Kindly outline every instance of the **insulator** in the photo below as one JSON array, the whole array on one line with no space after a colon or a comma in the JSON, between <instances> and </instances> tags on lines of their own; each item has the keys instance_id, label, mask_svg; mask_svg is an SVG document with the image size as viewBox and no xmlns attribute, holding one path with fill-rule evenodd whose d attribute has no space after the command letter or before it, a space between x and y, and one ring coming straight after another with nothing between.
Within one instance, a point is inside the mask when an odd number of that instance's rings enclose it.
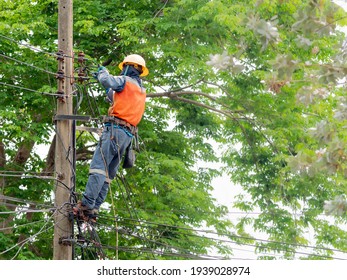
<instances>
[{"instance_id":1,"label":"insulator","mask_svg":"<svg viewBox=\"0 0 347 280\"><path fill-rule=\"evenodd\" d=\"M63 51L59 51L55 54L57 55L57 60L62 61L64 61L64 55Z\"/></svg>"}]
</instances>

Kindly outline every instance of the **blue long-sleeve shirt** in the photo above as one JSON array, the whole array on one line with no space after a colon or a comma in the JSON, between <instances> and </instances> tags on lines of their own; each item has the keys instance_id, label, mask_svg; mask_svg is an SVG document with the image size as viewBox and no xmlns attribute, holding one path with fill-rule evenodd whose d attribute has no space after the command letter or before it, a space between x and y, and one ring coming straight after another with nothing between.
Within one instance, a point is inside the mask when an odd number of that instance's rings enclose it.
<instances>
[{"instance_id":1,"label":"blue long-sleeve shirt","mask_svg":"<svg viewBox=\"0 0 347 280\"><path fill-rule=\"evenodd\" d=\"M134 79L139 83L140 87L142 87L141 79L139 77L140 73L133 67L128 65L127 69L123 69L121 76L116 76L110 75L107 69L105 68L99 71L98 74L98 79L102 86L106 89L107 99L111 104L113 101L113 92L120 92L124 89L126 81L126 79L125 75L130 77Z\"/></svg>"}]
</instances>

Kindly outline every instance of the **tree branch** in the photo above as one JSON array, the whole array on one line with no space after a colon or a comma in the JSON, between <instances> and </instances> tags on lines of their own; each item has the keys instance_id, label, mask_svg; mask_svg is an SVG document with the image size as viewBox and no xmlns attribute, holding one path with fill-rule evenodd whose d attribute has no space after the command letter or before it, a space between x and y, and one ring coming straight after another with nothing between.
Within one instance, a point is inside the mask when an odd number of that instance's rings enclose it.
<instances>
[{"instance_id":1,"label":"tree branch","mask_svg":"<svg viewBox=\"0 0 347 280\"><path fill-rule=\"evenodd\" d=\"M228 111L230 110L221 110L211 106L192 100L180 97L178 96L181 95L197 95L205 97L215 102L224 107L226 107L225 104L220 103L217 98L208 94L198 91L182 91L174 92L171 91L167 92L163 92L159 93L147 94L147 97L154 98L162 97L166 97L195 105L221 114L232 118L235 119L235 116L232 115L244 112L244 110ZM244 119L242 118L236 118L239 119Z\"/></svg>"},{"instance_id":2,"label":"tree branch","mask_svg":"<svg viewBox=\"0 0 347 280\"><path fill-rule=\"evenodd\" d=\"M174 96L190 94L188 95L196 95L203 96L211 100L216 101L217 101L217 98L205 93L198 91L169 91L167 92L155 93L151 94L147 94L147 97L170 97L170 98Z\"/></svg>"},{"instance_id":3,"label":"tree branch","mask_svg":"<svg viewBox=\"0 0 347 280\"><path fill-rule=\"evenodd\" d=\"M216 108L209 105L204 104L197 101L181 97L178 96L183 95L196 95L203 96L215 102L224 107L226 107L225 104L220 103L217 98L208 94L198 91L170 91L166 92L162 92L158 93L148 94L147 97L151 97L155 98L160 97L167 97L171 99L176 100L187 103L193 104L193 105L207 109L223 115L236 121L242 130L246 138L247 138L246 134L242 126L239 122L239 120L246 120L252 123L256 127L258 132L263 135L263 136L269 144L269 145L273 147L274 151L278 152L277 148L273 144L261 131L253 120L245 115L245 111L243 110L232 111L226 110L221 110ZM223 88L216 84L222 91L227 93L227 91ZM239 114L243 117L235 117L235 114ZM252 147L252 144L249 145Z\"/></svg>"},{"instance_id":4,"label":"tree branch","mask_svg":"<svg viewBox=\"0 0 347 280\"><path fill-rule=\"evenodd\" d=\"M56 134L53 139L46 157L46 162L45 167L42 172L42 175L53 175L54 171L55 154L56 140Z\"/></svg>"},{"instance_id":5,"label":"tree branch","mask_svg":"<svg viewBox=\"0 0 347 280\"><path fill-rule=\"evenodd\" d=\"M234 112L228 111L224 111L213 107L196 101L180 97L173 95L175 96L169 97L172 99L195 105L218 113L226 116L235 120L238 119L246 119L242 117L242 118L235 117L233 116Z\"/></svg>"},{"instance_id":6,"label":"tree branch","mask_svg":"<svg viewBox=\"0 0 347 280\"><path fill-rule=\"evenodd\" d=\"M14 163L15 165L24 166L30 156L30 154L34 146L35 142L34 140L28 140L22 142L14 159Z\"/></svg>"}]
</instances>

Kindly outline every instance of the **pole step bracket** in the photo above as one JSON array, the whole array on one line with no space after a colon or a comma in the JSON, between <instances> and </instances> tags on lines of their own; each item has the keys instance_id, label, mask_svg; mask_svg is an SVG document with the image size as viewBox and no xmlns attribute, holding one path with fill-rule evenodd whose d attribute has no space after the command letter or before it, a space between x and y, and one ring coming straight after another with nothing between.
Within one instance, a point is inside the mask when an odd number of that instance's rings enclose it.
<instances>
[{"instance_id":1,"label":"pole step bracket","mask_svg":"<svg viewBox=\"0 0 347 280\"><path fill-rule=\"evenodd\" d=\"M59 244L66 246L71 246L74 240L70 237L60 237L59 240Z\"/></svg>"},{"instance_id":2,"label":"pole step bracket","mask_svg":"<svg viewBox=\"0 0 347 280\"><path fill-rule=\"evenodd\" d=\"M53 119L53 121L64 120L68 120L85 121L90 121L91 117L90 116L76 115L55 115Z\"/></svg>"}]
</instances>

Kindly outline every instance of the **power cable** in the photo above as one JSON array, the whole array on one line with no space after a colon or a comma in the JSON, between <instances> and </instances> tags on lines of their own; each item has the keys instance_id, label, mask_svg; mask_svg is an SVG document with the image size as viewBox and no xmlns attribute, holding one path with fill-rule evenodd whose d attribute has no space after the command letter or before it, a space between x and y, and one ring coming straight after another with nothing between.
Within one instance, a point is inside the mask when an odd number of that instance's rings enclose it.
<instances>
[{"instance_id":1,"label":"power cable","mask_svg":"<svg viewBox=\"0 0 347 280\"><path fill-rule=\"evenodd\" d=\"M324 250L329 250L335 252L343 253L347 253L347 252L341 250L329 248L322 247L318 247L300 244L295 244L286 242L282 242L266 240L257 238L248 237L244 237L236 235L224 234L226 236L230 238L246 239L251 240L262 242L266 242L268 243L282 245L293 246L297 247L297 246L306 248ZM163 224L147 221L143 222L145 223L159 225L167 227L177 228L178 229L189 230L193 231L206 233L211 234L215 234L219 235L221 234L215 232L198 229L192 229ZM124 218L122 219L133 220L136 224L140 224L144 221L140 221L137 217L137 219L132 218L130 219ZM121 177L123 183L125 186L125 179ZM120 217L114 217L113 218L117 219Z\"/></svg>"},{"instance_id":2,"label":"power cable","mask_svg":"<svg viewBox=\"0 0 347 280\"><path fill-rule=\"evenodd\" d=\"M240 236L233 235L232 237L234 237L254 240L264 242L270 243L268 242L275 243L285 245L295 246L311 248L318 249L332 250L336 252L341 252L346 253L344 251L328 248L324 248L320 247L320 248L312 246L303 245L293 244L282 242L277 242L268 240L264 240L255 238L248 238ZM210 231L203 231L206 233L218 234L219 233L214 233ZM329 259L329 256L325 256L317 255L315 256L324 257L328 257ZM137 224L141 222L137 219L138 220L135 220ZM297 252L296 253L301 254L305 254L307 253ZM230 235L226 235L229 237L230 237ZM200 231L202 230L198 230L196 231ZM219 240L217 241L221 241L223 240ZM269 249L266 247L265 247L265 248ZM311 254L306 254L309 255ZM117 218L116 216L115 218ZM185 227L184 229L186 229ZM293 252L292 250L291 252ZM123 183L124 185L124 182ZM129 212L129 209L128 210ZM258 247L259 249L259 246Z\"/></svg>"},{"instance_id":3,"label":"power cable","mask_svg":"<svg viewBox=\"0 0 347 280\"><path fill-rule=\"evenodd\" d=\"M96 101L96 98L93 92L90 87L90 86L92 83L92 82L85 85L84 86L84 92L86 96L90 112L91 112L92 117L96 119L99 124L100 120L97 118L100 118L101 114L99 107ZM93 102L94 104L91 103Z\"/></svg>"},{"instance_id":4,"label":"power cable","mask_svg":"<svg viewBox=\"0 0 347 280\"><path fill-rule=\"evenodd\" d=\"M195 229L182 227L170 225L157 223L156 222L144 221L136 220L129 218L122 218L123 220L127 220L134 221L137 223L143 223L151 225L155 225L164 226L169 228L182 229L180 230L192 231L209 234L216 235L220 236L221 235L231 238L244 239L248 240L264 242L281 245L285 245L297 247L297 246L307 248L313 249L328 250L341 253L347 253L346 251L330 248L321 247L317 247L308 245L300 244L296 244L285 242L273 241L262 239L250 237L245 237L233 234L220 234L220 233L208 230L199 229ZM120 217L116 217L117 219Z\"/></svg>"},{"instance_id":5,"label":"power cable","mask_svg":"<svg viewBox=\"0 0 347 280\"><path fill-rule=\"evenodd\" d=\"M132 198L131 200L131 196L126 187L123 181L121 181L123 184L126 194L126 196L124 193L120 183L119 184L119 180L116 180L120 178L118 174L117 176L117 178L115 181L117 182L118 186L119 189L123 197L124 201L128 201L128 203L124 203L127 205L129 215L132 217L133 217L133 213L132 209L134 208ZM140 234L144 235L141 237L148 242L150 242L143 231ZM135 218L132 219L135 221L136 221L136 217L138 220L138 217L136 213L135 214ZM115 221L117 221L116 216L114 220Z\"/></svg>"},{"instance_id":6,"label":"power cable","mask_svg":"<svg viewBox=\"0 0 347 280\"><path fill-rule=\"evenodd\" d=\"M20 228L23 227L32 226L36 224L38 224L46 221L38 220L40 221L36 221L22 224L17 224L10 227L2 228L0 228L0 232L3 231L14 229Z\"/></svg>"},{"instance_id":7,"label":"power cable","mask_svg":"<svg viewBox=\"0 0 347 280\"><path fill-rule=\"evenodd\" d=\"M65 183L58 179L54 177L48 176L43 176L27 175L21 174L23 175L11 174L6 174L0 173L0 177L13 177L26 178L31 179L31 178L47 180L53 180L62 185L68 190L70 190L70 189Z\"/></svg>"},{"instance_id":8,"label":"power cable","mask_svg":"<svg viewBox=\"0 0 347 280\"><path fill-rule=\"evenodd\" d=\"M0 204L2 200L9 201L17 202L22 203L38 206L51 207L53 206L41 203L28 200L24 199L21 199L4 195L0 194Z\"/></svg>"},{"instance_id":9,"label":"power cable","mask_svg":"<svg viewBox=\"0 0 347 280\"><path fill-rule=\"evenodd\" d=\"M42 233L53 227L54 225L46 229L46 230L44 229L47 224L48 224L50 220L55 214L56 210L47 220L45 223L38 232L23 240L19 242L7 249L1 252L0 251L0 255L2 255L10 251L15 248L15 247L20 246L16 254L15 255L12 259L14 259L18 254L25 244L33 240L34 237L36 237Z\"/></svg>"},{"instance_id":10,"label":"power cable","mask_svg":"<svg viewBox=\"0 0 347 280\"><path fill-rule=\"evenodd\" d=\"M50 208L48 209L25 209L13 211L5 211L1 212L0 210L0 215L5 214L12 214L29 213L36 213L51 212L57 208Z\"/></svg>"},{"instance_id":11,"label":"power cable","mask_svg":"<svg viewBox=\"0 0 347 280\"><path fill-rule=\"evenodd\" d=\"M4 85L4 86L16 88L21 89L27 91L39 93L43 95L46 95L60 97L69 97L69 95L59 94L58 94L43 92L31 89L16 85L4 83L5 82L0 82L0 84Z\"/></svg>"},{"instance_id":12,"label":"power cable","mask_svg":"<svg viewBox=\"0 0 347 280\"><path fill-rule=\"evenodd\" d=\"M43 174L51 174L51 172L38 172L26 170L24 170L23 166L17 165L15 163L16 167L23 169L21 170L2 170L0 171L1 173L11 175L11 174L18 175L24 174L25 175L30 175L30 174L34 176L38 176L47 177L46 175L40 175ZM7 159L1 156L0 157L0 158L5 160ZM13 164L12 162L11 164Z\"/></svg>"},{"instance_id":13,"label":"power cable","mask_svg":"<svg viewBox=\"0 0 347 280\"><path fill-rule=\"evenodd\" d=\"M200 238L221 242L233 243L239 245L241 245L240 244L234 241L225 240L221 239L211 238L205 236L189 234L185 234L186 236L190 236ZM155 244L163 246L177 250L177 251L182 250L187 250L187 249L174 246L170 245L166 243L150 240L149 241ZM129 235L134 237L137 238L144 239L140 236L138 236L129 232L126 230L120 230L121 233ZM232 250L236 250L247 251L242 249L237 248L231 248ZM105 227L109 229L107 230L114 230L114 228L112 227L107 226ZM174 239L178 241L179 243L180 239L178 238L174 238L170 237L169 239ZM243 244L247 246L249 244ZM148 226L143 226L146 227L150 227ZM247 250L250 252L252 251ZM158 237L160 237L159 234ZM254 245L253 245L254 247L256 246Z\"/></svg>"},{"instance_id":14,"label":"power cable","mask_svg":"<svg viewBox=\"0 0 347 280\"><path fill-rule=\"evenodd\" d=\"M17 59L0 53L0 56L5 58L27 66L35 69L39 71L44 72L51 75L57 76L57 74L56 72L52 72L48 70L38 67L34 65ZM63 78L67 78L72 80L77 79L81 78L80 77L70 76L66 75L61 73L61 75L59 72L59 77ZM90 77L86 76L82 78L89 81Z\"/></svg>"},{"instance_id":15,"label":"power cable","mask_svg":"<svg viewBox=\"0 0 347 280\"><path fill-rule=\"evenodd\" d=\"M64 149L66 159L67 159L70 166L70 168L72 172L72 176L76 176L75 175L76 169L75 171L73 167L74 165L74 164L71 159L70 157L71 149L73 147L69 146L68 148L65 146L61 136L57 129L55 131L58 138L59 138L61 145L62 143L63 151ZM68 189L70 189L69 187Z\"/></svg>"},{"instance_id":16,"label":"power cable","mask_svg":"<svg viewBox=\"0 0 347 280\"><path fill-rule=\"evenodd\" d=\"M260 215L266 213L264 212L253 212L233 211L229 211L225 213L229 215L245 216L254 215ZM161 213L171 213L173 212L169 209L166 210L162 209L161 208L160 213L156 212L159 210L148 208L146 208L146 212L155 213L156 213L157 217L161 217ZM313 215L315 214L306 214L303 212L301 213L288 213L293 216ZM125 213L127 213L128 210L124 208L118 208L118 211ZM215 212L212 211L199 211L198 213L204 214L208 213L210 214ZM137 212L142 210L133 209L133 211L135 211ZM329 215L323 214L319 215L320 216L327 216Z\"/></svg>"},{"instance_id":17,"label":"power cable","mask_svg":"<svg viewBox=\"0 0 347 280\"><path fill-rule=\"evenodd\" d=\"M55 226L55 223L49 227L45 229L45 226L49 223L51 218L54 217L55 213L55 211L48 220L47 218L47 220L41 229L36 233L24 240L19 243L15 244L18 246L21 242L22 243L20 247L17 251L17 252L12 259L12 260L16 258L16 257L22 249L26 243L33 241L33 239L44 232L48 231L49 230Z\"/></svg>"},{"instance_id":18,"label":"power cable","mask_svg":"<svg viewBox=\"0 0 347 280\"><path fill-rule=\"evenodd\" d=\"M134 252L136 253L141 252L155 254L155 255L168 256L179 257L192 259L196 259L196 256L188 254L184 254L169 252L164 252L156 250L152 249L154 248L138 247L120 246L117 248L121 251L128 252ZM205 257L200 257L197 259L206 260L213 260L213 259L217 260L221 260L222 259L218 256L206 256L205 254ZM116 247L107 245L101 245L105 248L106 248L114 250L116 249ZM235 258L232 257L227 259L241 260L251 260L249 259ZM221 258L225 260L226 260L226 258Z\"/></svg>"},{"instance_id":19,"label":"power cable","mask_svg":"<svg viewBox=\"0 0 347 280\"><path fill-rule=\"evenodd\" d=\"M40 71L56 76L58 74L53 72L52 72L42 68L36 66L32 64L27 63L17 59L11 57L0 53L0 56L5 58L16 62L33 68ZM72 77L65 76L63 77L70 78Z\"/></svg>"},{"instance_id":20,"label":"power cable","mask_svg":"<svg viewBox=\"0 0 347 280\"><path fill-rule=\"evenodd\" d=\"M117 175L116 180L121 191L124 199L126 201L128 200L130 205L128 207L130 216L132 217L132 214L134 214L136 219L139 220L137 213L133 213L132 209L134 209L134 204L131 198L131 192L129 191L129 187L127 184L125 179L119 175ZM121 187L120 188L119 179L122 183L122 185L123 185L126 192L126 196L124 196L124 194ZM142 230L141 234L143 234L143 238L149 242L151 241L147 239L143 230ZM115 216L115 221L117 221L116 217ZM128 205L128 203L126 203L127 207Z\"/></svg>"},{"instance_id":21,"label":"power cable","mask_svg":"<svg viewBox=\"0 0 347 280\"><path fill-rule=\"evenodd\" d=\"M13 42L19 45L23 46L36 52L44 53L45 54L56 57L60 57L61 55L57 55L59 54L44 51L41 49L35 47L29 44L23 43L6 36L0 34L0 38L1 37L5 39ZM69 56L65 54L63 54L64 57L71 58L73 59L74 58L73 56Z\"/></svg>"},{"instance_id":22,"label":"power cable","mask_svg":"<svg viewBox=\"0 0 347 280\"><path fill-rule=\"evenodd\" d=\"M242 246L248 246L256 248L260 248L268 250L274 250L264 245L257 245L240 242L233 241L229 240L214 238L201 235L198 235L189 233L185 233L186 236L190 236L200 238L202 238L219 242L227 243L231 243ZM343 260L347 260L342 258L320 255L313 253L302 252L290 249L283 248L285 249L276 249L284 252L288 252L297 254L302 255L312 256L324 258L329 258ZM344 253L346 252L334 249L322 248L311 246L300 245L296 245L296 247L309 247L315 249L319 249L332 250L336 252L339 252ZM268 240L264 242L272 243L273 242ZM227 235L222 234L225 236L230 237ZM286 242L282 244L286 245ZM146 227L151 227L149 226L143 226ZM258 239L253 238L256 240Z\"/></svg>"},{"instance_id":23,"label":"power cable","mask_svg":"<svg viewBox=\"0 0 347 280\"><path fill-rule=\"evenodd\" d=\"M139 235L137 235L126 230L120 230L117 228L105 226L109 230L118 230L121 234L130 236L148 242L153 243L151 244L162 246L172 250L181 251L188 251L184 254L188 254L197 259L198 259L202 256L198 255L195 255L190 253L188 249L171 245L161 242L158 241L145 238Z\"/></svg>"}]
</instances>

